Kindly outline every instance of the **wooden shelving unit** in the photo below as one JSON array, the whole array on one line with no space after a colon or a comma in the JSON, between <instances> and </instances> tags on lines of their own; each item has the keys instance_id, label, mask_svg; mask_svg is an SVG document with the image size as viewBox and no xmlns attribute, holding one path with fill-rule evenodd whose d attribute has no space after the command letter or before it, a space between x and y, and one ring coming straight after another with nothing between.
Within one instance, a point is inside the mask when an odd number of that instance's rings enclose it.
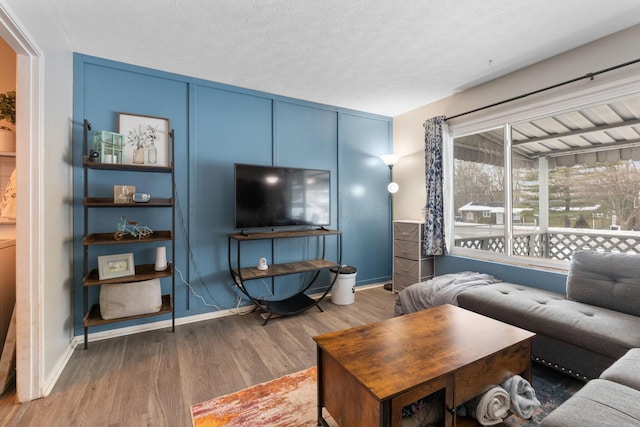
<instances>
[{"instance_id":1,"label":"wooden shelving unit","mask_svg":"<svg viewBox=\"0 0 640 427\"><path fill-rule=\"evenodd\" d=\"M83 158L84 180L84 195L83 199L84 213L84 234L83 238L84 254L84 273L82 283L83 289L84 311L83 323L84 333L84 348L88 349L88 329L91 327L130 320L170 314L172 319L172 331L175 331L175 309L173 304L175 292L175 277L173 264L169 263L168 268L163 271L154 271L155 264L143 264L135 265L135 275L101 280L97 269L89 269L89 249L94 246L109 245L137 245L164 242L171 243L171 260L175 259L174 231L175 217L174 198L154 198L144 203L114 203L114 198L94 197L89 196L90 170L100 170L118 172L137 172L143 174L153 173L170 175L170 192L173 197L175 185L175 176L172 162L169 166L142 165L108 164L96 162L89 162L85 154ZM131 284L157 278L171 278L171 290L169 294L163 294L161 309L156 312L110 319L102 318L99 304L89 304L89 289L116 284ZM141 238L128 234L116 239L116 232L88 233L88 223L91 210L101 208L167 208L171 216L171 229L154 231L148 236ZM88 132L91 126L85 119L84 124L84 152L88 153ZM171 160L174 152L173 130L170 135Z\"/></svg>"},{"instance_id":2,"label":"wooden shelving unit","mask_svg":"<svg viewBox=\"0 0 640 427\"><path fill-rule=\"evenodd\" d=\"M148 314L144 314L126 317L126 319L121 318L117 319L103 319L100 313L100 304L93 304L90 311L86 313L83 319L83 323L86 327L90 327L108 324L125 320L130 320L173 313L173 308L171 295L162 295L162 306L160 311Z\"/></svg>"},{"instance_id":3,"label":"wooden shelving unit","mask_svg":"<svg viewBox=\"0 0 640 427\"><path fill-rule=\"evenodd\" d=\"M85 206L92 207L131 207L131 203L114 203L114 198L96 198L86 197L83 202ZM173 207L173 199L165 198L160 198L158 199L153 199L148 202L144 203L139 203L134 206L138 207Z\"/></svg>"},{"instance_id":4,"label":"wooden shelving unit","mask_svg":"<svg viewBox=\"0 0 640 427\"><path fill-rule=\"evenodd\" d=\"M173 265L169 264L168 268L163 271L154 271L154 264L135 265L135 275L117 278L99 280L98 270L94 269L84 276L83 281L83 286L98 286L110 284L125 283L130 283L158 278L168 277L172 277L174 273Z\"/></svg>"},{"instance_id":5,"label":"wooden shelving unit","mask_svg":"<svg viewBox=\"0 0 640 427\"><path fill-rule=\"evenodd\" d=\"M173 232L170 230L162 230L160 231L154 231L152 235L143 239L128 235L119 240L114 237L115 233L96 233L85 236L83 240L85 245L103 245L129 243L142 243L162 241L173 241ZM115 208L115 205L111 206ZM129 204L127 207L131 207Z\"/></svg>"},{"instance_id":6,"label":"wooden shelving unit","mask_svg":"<svg viewBox=\"0 0 640 427\"><path fill-rule=\"evenodd\" d=\"M265 325L274 314L283 316L297 314L316 306L321 312L322 310L318 305L330 291L338 276L337 274L321 297L315 300L305 294L317 278L322 270L336 268L339 274L340 260L335 261L325 260L326 242L326 236L337 236L339 249L339 259L341 255L341 231L322 229L316 229L247 233L236 233L228 235L228 256L230 273L237 287L259 308L269 313L264 322ZM242 253L241 247L244 242L263 240L286 239L291 238L319 238L322 242L321 258L269 265L268 269L260 270L256 267L242 267L241 257ZM254 297L247 289L245 281L309 272L315 273L310 281L300 290L292 296L279 300L267 300ZM233 241L237 250L234 264L232 257L232 252Z\"/></svg>"}]
</instances>

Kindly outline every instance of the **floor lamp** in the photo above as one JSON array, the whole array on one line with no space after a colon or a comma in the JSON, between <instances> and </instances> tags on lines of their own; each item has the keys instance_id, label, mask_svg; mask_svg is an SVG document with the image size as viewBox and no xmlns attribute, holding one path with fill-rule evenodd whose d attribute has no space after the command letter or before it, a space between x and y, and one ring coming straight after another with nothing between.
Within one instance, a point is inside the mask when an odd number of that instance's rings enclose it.
<instances>
[{"instance_id":1,"label":"floor lamp","mask_svg":"<svg viewBox=\"0 0 640 427\"><path fill-rule=\"evenodd\" d=\"M393 166L399 161L399 156L392 154L387 154L379 156L388 167L389 169L389 183L387 189L389 193L390 207L390 233L392 237L393 231L393 194L399 190L399 185L393 181L393 177L392 172ZM388 283L384 285L384 289L389 291L393 290L393 283ZM391 246L393 240L391 238Z\"/></svg>"}]
</instances>

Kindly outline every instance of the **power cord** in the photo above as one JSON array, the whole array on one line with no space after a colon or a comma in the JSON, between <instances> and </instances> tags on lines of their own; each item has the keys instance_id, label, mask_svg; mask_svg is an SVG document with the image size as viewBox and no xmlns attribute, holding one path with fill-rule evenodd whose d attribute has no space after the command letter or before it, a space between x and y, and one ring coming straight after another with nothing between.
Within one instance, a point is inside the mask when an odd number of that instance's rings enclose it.
<instances>
[{"instance_id":1,"label":"power cord","mask_svg":"<svg viewBox=\"0 0 640 427\"><path fill-rule=\"evenodd\" d=\"M243 299L242 295L238 295L236 303L235 308L221 308L217 303L212 304L207 302L203 296L197 293L190 283L185 280L181 271L174 264L174 268L179 274L181 282L185 284L193 295L195 297L201 300L204 305L208 307L212 307L221 310L228 310L235 314L240 315L246 315L249 311L244 312L240 311L241 303Z\"/></svg>"},{"instance_id":2,"label":"power cord","mask_svg":"<svg viewBox=\"0 0 640 427\"><path fill-rule=\"evenodd\" d=\"M179 195L174 181L174 193L179 222L184 239L184 242L187 249L187 254L198 280L206 290L208 295L213 302L214 303L208 303L203 296L196 292L192 285L184 279L182 272L176 267L174 261L174 269L180 274L180 279L188 288L193 295L195 297L202 301L205 306L215 308L218 310L228 310L235 314L242 315L246 314L246 312L240 312L239 309L243 300L243 296L241 294L237 295L237 299L235 307L223 307L213 296L210 292L201 275L195 258L192 252L191 246L187 237L188 235L184 221L184 216L182 212Z\"/></svg>"},{"instance_id":3,"label":"power cord","mask_svg":"<svg viewBox=\"0 0 640 427\"><path fill-rule=\"evenodd\" d=\"M237 315L245 315L251 311L241 312L240 310L241 304L244 298L242 294L238 294L235 307L224 307L219 303L216 300L210 292L208 287L204 282L198 268L197 262L192 252L191 246L188 240L186 228L184 221L184 216L181 209L179 194L174 182L174 191L177 213L187 252L189 260L193 268L198 280L206 290L209 297L214 303L207 302L205 298L195 290L191 284L185 280L183 274L175 265L174 259L174 269L179 273L181 282L187 286L192 295L201 301L205 306L215 308L218 310L228 310ZM256 299L267 301L274 297L267 283L263 280L261 280L267 291L267 295L264 295ZM299 281L304 282L303 275ZM312 288L311 291L321 288ZM308 251L308 246L303 250Z\"/></svg>"}]
</instances>

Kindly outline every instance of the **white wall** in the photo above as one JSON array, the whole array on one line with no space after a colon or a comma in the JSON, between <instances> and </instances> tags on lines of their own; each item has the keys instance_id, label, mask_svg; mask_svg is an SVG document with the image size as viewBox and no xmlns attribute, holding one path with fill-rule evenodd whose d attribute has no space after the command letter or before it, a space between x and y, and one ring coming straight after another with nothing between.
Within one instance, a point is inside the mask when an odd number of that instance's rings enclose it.
<instances>
[{"instance_id":1,"label":"white wall","mask_svg":"<svg viewBox=\"0 0 640 427\"><path fill-rule=\"evenodd\" d=\"M48 393L70 354L72 335L72 190L71 137L73 61L71 51L64 35L57 26L55 16L49 2L37 2L21 0L0 0L3 6L14 19L16 25L39 53L40 59L37 63L39 82L33 85L41 89L31 101L35 100L36 120L27 132L18 135L18 179L19 208L28 218L23 227L22 217L18 224L18 245L22 242L30 246L31 259L20 258L26 249L19 246L18 273L18 291L22 287L36 289L30 302L36 314L42 305L37 342L28 349L19 343L22 337L18 336L18 361L28 351L32 351L34 378L31 390L21 390L20 372L18 372L18 397L23 400ZM34 76L22 75L18 73L18 90L25 81ZM19 61L19 67L27 62L24 56ZM28 275L30 283L20 282ZM24 104L17 112L26 112ZM38 265L33 265L33 259L39 260Z\"/></svg>"},{"instance_id":2,"label":"white wall","mask_svg":"<svg viewBox=\"0 0 640 427\"><path fill-rule=\"evenodd\" d=\"M451 116L549 86L639 58L638 41L640 37L640 24L628 29L528 67L492 81L409 112L394 118L393 125L394 152L402 157L394 170L394 180L399 183L401 191L394 195L394 219L418 219L420 211L425 202L424 155L424 131L423 124L426 119L438 115ZM584 80L574 86L583 88L589 85L589 80Z\"/></svg>"}]
</instances>

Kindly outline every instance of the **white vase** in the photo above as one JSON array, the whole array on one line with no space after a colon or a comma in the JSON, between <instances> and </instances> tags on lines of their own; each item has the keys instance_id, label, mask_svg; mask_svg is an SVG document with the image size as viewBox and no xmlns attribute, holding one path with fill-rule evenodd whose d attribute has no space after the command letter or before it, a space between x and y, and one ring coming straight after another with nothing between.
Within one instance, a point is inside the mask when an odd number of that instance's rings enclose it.
<instances>
[{"instance_id":1,"label":"white vase","mask_svg":"<svg viewBox=\"0 0 640 427\"><path fill-rule=\"evenodd\" d=\"M14 132L8 129L0 129L0 152L16 152L16 141Z\"/></svg>"},{"instance_id":2,"label":"white vase","mask_svg":"<svg viewBox=\"0 0 640 427\"><path fill-rule=\"evenodd\" d=\"M162 246L164 247L160 247L156 248L156 254L155 271L162 271L166 270L168 266L167 264L166 251L166 247Z\"/></svg>"}]
</instances>

